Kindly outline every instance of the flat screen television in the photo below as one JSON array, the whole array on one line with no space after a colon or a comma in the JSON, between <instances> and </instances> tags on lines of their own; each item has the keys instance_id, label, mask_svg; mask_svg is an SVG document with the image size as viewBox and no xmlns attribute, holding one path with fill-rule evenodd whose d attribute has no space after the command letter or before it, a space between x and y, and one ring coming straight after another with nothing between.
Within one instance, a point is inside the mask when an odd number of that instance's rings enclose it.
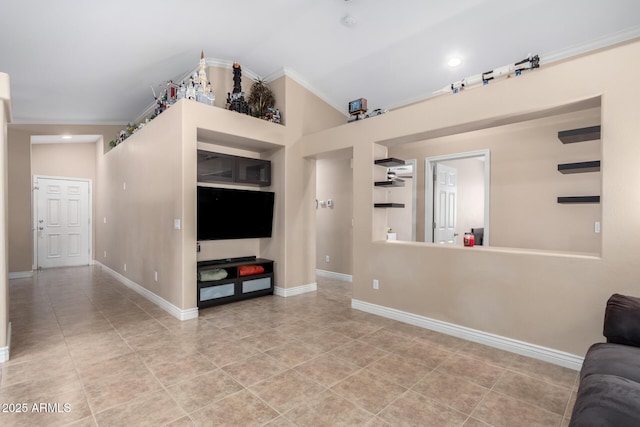
<instances>
[{"instance_id":1,"label":"flat screen television","mask_svg":"<svg viewBox=\"0 0 640 427\"><path fill-rule=\"evenodd\" d=\"M272 237L272 229L275 193L269 192L198 186L197 191L197 241L254 238Z\"/></svg>"}]
</instances>

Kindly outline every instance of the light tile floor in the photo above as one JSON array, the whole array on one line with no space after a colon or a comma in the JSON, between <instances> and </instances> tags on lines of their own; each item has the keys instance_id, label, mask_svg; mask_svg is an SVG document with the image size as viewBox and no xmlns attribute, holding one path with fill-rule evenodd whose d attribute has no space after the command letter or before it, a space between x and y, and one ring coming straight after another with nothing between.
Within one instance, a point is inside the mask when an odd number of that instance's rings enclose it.
<instances>
[{"instance_id":1,"label":"light tile floor","mask_svg":"<svg viewBox=\"0 0 640 427\"><path fill-rule=\"evenodd\" d=\"M12 325L11 360L2 365L0 381L1 426L81 426L223 426L398 426L566 426L575 398L578 372L351 309L351 284L319 278L318 292L287 298L269 296L202 310L198 319L180 322L103 272L98 266L41 271L33 278L10 281L10 314Z\"/></svg>"}]
</instances>

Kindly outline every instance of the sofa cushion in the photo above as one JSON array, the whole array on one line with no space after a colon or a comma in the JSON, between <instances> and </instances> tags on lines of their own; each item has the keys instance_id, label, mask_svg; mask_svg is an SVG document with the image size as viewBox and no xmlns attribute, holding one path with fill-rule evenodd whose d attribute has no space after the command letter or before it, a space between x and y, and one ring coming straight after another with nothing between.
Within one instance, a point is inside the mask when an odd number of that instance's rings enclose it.
<instances>
[{"instance_id":1,"label":"sofa cushion","mask_svg":"<svg viewBox=\"0 0 640 427\"><path fill-rule=\"evenodd\" d=\"M570 427L593 427L597 426L634 427L640 426L640 412L637 407L640 400L640 384L628 379L610 375L593 374L581 381L570 422Z\"/></svg>"},{"instance_id":2,"label":"sofa cushion","mask_svg":"<svg viewBox=\"0 0 640 427\"><path fill-rule=\"evenodd\" d=\"M597 343L590 347L585 357L580 373L580 379L584 380L587 376L595 374L602 374L613 375L626 378L640 383L640 348L636 347L617 344L603 343Z\"/></svg>"},{"instance_id":3,"label":"sofa cushion","mask_svg":"<svg viewBox=\"0 0 640 427\"><path fill-rule=\"evenodd\" d=\"M640 298L617 294L613 294L609 299L606 307L603 334L607 338L607 342L628 345L640 346Z\"/></svg>"}]
</instances>

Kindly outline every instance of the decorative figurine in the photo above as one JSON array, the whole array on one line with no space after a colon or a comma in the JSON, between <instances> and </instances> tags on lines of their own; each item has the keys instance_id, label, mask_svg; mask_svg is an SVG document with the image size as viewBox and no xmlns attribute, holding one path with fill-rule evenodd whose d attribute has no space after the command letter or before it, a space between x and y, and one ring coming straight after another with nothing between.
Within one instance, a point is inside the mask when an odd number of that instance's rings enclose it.
<instances>
[{"instance_id":1,"label":"decorative figurine","mask_svg":"<svg viewBox=\"0 0 640 427\"><path fill-rule=\"evenodd\" d=\"M353 116L353 115L357 115L364 114L367 112L367 99L363 98L362 98L349 102L349 114Z\"/></svg>"},{"instance_id":2,"label":"decorative figurine","mask_svg":"<svg viewBox=\"0 0 640 427\"><path fill-rule=\"evenodd\" d=\"M234 84L233 93L228 93L227 102L227 109L245 114L249 114L250 110L247 102L244 97L244 93L241 88L241 66L237 63L233 63L233 78Z\"/></svg>"},{"instance_id":3,"label":"decorative figurine","mask_svg":"<svg viewBox=\"0 0 640 427\"><path fill-rule=\"evenodd\" d=\"M269 107L264 117L267 121L278 124L281 124L281 120L280 111L271 107Z\"/></svg>"},{"instance_id":4,"label":"decorative figurine","mask_svg":"<svg viewBox=\"0 0 640 427\"><path fill-rule=\"evenodd\" d=\"M535 69L540 67L540 60L539 55L532 55L530 53L528 57L518 62L494 69L484 73L474 75L455 82L433 93L434 95L452 92L455 95L466 88L477 84L488 85L490 80L505 76L509 77L513 74L516 76L520 76L522 71Z\"/></svg>"}]
</instances>

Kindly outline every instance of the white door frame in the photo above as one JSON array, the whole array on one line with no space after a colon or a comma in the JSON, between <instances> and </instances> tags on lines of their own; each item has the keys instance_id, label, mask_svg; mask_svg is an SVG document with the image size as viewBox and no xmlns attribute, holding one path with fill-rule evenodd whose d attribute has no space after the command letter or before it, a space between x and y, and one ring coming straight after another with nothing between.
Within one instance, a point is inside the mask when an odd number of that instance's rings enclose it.
<instances>
[{"instance_id":1,"label":"white door frame","mask_svg":"<svg viewBox=\"0 0 640 427\"><path fill-rule=\"evenodd\" d=\"M433 210L434 185L433 178L436 163L445 161L480 157L484 157L484 229L483 246L489 246L490 228L489 230L490 218L490 149L481 150L454 154L430 157L425 159L425 243L433 243L433 221L434 223Z\"/></svg>"},{"instance_id":2,"label":"white door frame","mask_svg":"<svg viewBox=\"0 0 640 427\"><path fill-rule=\"evenodd\" d=\"M412 190L412 228L411 241L416 241L417 214L417 159L409 159L405 160L405 164L411 164L413 169Z\"/></svg>"},{"instance_id":3,"label":"white door frame","mask_svg":"<svg viewBox=\"0 0 640 427\"><path fill-rule=\"evenodd\" d=\"M92 180L90 179L63 177L40 175L32 175L32 212L33 216L32 221L33 249L33 261L32 270L36 271L38 264L37 228L38 203L36 189L38 179L51 179L71 181L87 182L89 191L88 198L88 210L89 230L88 237L89 259L89 265L93 264L92 244L93 228L92 209L93 211L92 192Z\"/></svg>"}]
</instances>

